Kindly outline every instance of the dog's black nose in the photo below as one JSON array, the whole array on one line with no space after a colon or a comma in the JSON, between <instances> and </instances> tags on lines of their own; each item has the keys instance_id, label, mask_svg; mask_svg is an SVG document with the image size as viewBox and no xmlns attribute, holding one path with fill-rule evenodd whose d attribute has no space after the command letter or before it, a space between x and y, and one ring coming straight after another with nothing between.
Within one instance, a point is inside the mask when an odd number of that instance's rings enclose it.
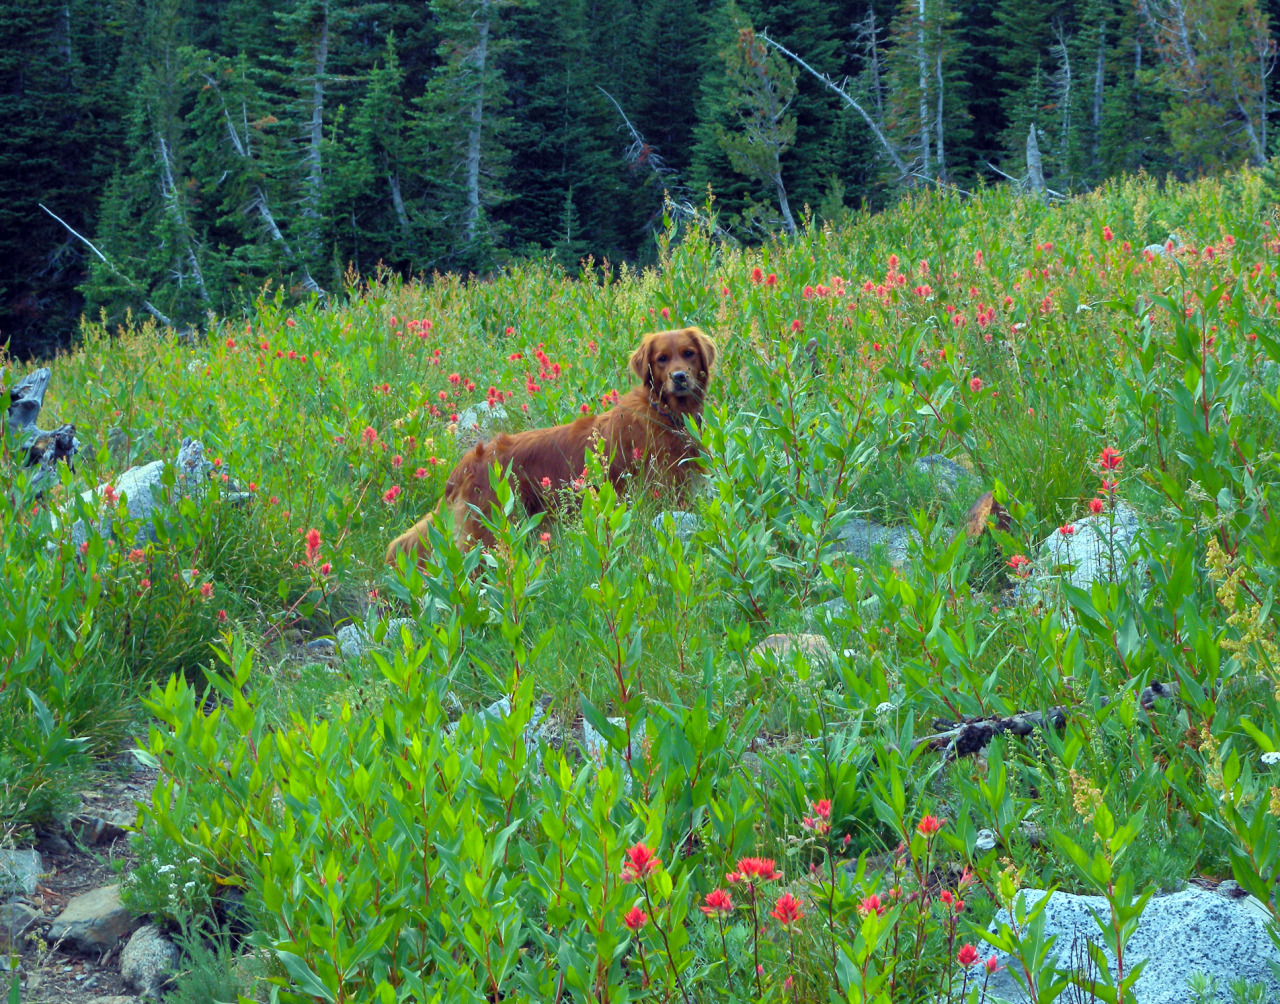
<instances>
[{"instance_id":1,"label":"dog's black nose","mask_svg":"<svg viewBox=\"0 0 1280 1004\"><path fill-rule=\"evenodd\" d=\"M672 383L677 387L683 387L689 385L689 375L684 371L678 371L671 374Z\"/></svg>"}]
</instances>

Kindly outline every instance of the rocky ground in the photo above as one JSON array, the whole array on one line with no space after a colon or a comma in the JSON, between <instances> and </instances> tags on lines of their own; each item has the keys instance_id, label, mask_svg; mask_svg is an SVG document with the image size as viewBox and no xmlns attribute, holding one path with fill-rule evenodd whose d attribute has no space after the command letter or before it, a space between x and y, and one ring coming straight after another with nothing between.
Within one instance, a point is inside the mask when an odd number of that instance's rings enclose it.
<instances>
[{"instance_id":1,"label":"rocky ground","mask_svg":"<svg viewBox=\"0 0 1280 1004\"><path fill-rule=\"evenodd\" d=\"M141 983L135 970L132 988L121 972L121 958L140 922L128 914L119 901L118 886L133 857L124 829L136 818L136 801L148 801L157 773L135 764L127 774L104 775L91 790L81 791L82 805L65 832L43 835L33 848L0 852L0 946L6 957L0 959L0 987L8 988L16 964L23 1004L121 1004L137 1000Z\"/></svg>"}]
</instances>

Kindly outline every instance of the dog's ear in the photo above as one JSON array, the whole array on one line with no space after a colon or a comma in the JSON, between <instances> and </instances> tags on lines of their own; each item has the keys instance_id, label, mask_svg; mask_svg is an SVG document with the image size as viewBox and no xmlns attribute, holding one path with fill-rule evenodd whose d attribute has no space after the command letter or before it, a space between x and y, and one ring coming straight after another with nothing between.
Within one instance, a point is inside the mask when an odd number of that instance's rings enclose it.
<instances>
[{"instance_id":1,"label":"dog's ear","mask_svg":"<svg viewBox=\"0 0 1280 1004\"><path fill-rule=\"evenodd\" d=\"M650 364L650 351L653 335L651 334L645 336L630 358L630 367L646 386L652 386L652 376Z\"/></svg>"},{"instance_id":2,"label":"dog's ear","mask_svg":"<svg viewBox=\"0 0 1280 1004\"><path fill-rule=\"evenodd\" d=\"M686 331L694 340L702 357L704 370L709 374L717 356L717 349L715 344L699 327L690 327Z\"/></svg>"}]
</instances>

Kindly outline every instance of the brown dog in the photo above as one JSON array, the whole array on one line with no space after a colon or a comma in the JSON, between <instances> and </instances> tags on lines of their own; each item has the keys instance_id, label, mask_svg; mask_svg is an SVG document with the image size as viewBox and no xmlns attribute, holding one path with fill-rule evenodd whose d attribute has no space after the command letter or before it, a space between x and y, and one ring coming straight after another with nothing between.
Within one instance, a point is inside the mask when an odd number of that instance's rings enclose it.
<instances>
[{"instance_id":1,"label":"brown dog","mask_svg":"<svg viewBox=\"0 0 1280 1004\"><path fill-rule=\"evenodd\" d=\"M684 428L687 414L699 421L717 348L698 327L648 333L630 358L630 366L644 383L624 396L613 409L598 416L584 416L569 424L497 436L465 453L447 480L443 503L451 509L459 542L465 547L476 541L490 546L494 540L481 521L497 500L488 475L495 463L504 470L510 467L513 487L528 513L553 512L555 494L583 474L587 452L597 439L603 440L610 461L608 476L619 492L626 477L646 469L661 483L673 489L683 489L693 472L692 461L700 455L699 447ZM385 560L394 565L400 552L425 554L428 546L427 529L436 514L430 513L389 545Z\"/></svg>"}]
</instances>

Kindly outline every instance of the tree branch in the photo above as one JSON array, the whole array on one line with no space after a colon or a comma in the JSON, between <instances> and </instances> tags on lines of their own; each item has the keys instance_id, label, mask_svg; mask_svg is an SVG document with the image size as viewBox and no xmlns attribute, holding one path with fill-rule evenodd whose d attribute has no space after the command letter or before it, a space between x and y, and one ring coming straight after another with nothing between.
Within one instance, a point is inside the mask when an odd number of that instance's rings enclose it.
<instances>
[{"instance_id":1,"label":"tree branch","mask_svg":"<svg viewBox=\"0 0 1280 1004\"><path fill-rule=\"evenodd\" d=\"M846 90L836 83L827 75L815 69L799 56L761 32L757 37L794 62L843 100L846 104L861 116L873 133L902 177L908 177L913 173L907 166L898 152L875 120Z\"/></svg>"},{"instance_id":2,"label":"tree branch","mask_svg":"<svg viewBox=\"0 0 1280 1004\"><path fill-rule=\"evenodd\" d=\"M90 241L76 231L67 223L42 204L38 204L40 208L66 229L73 236L82 242L99 257L112 273L125 282L130 288L140 292L141 288L137 283L122 272ZM170 328L174 328L174 323L144 297L142 303L145 309L162 324Z\"/></svg>"}]
</instances>

